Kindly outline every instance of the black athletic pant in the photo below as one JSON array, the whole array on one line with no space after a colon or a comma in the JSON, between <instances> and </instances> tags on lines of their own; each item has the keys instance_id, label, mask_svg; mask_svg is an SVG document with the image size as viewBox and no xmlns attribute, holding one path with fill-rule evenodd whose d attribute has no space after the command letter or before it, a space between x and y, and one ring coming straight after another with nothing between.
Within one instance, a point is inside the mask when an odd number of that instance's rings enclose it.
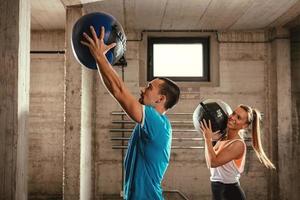
<instances>
[{"instance_id":1,"label":"black athletic pant","mask_svg":"<svg viewBox=\"0 0 300 200\"><path fill-rule=\"evenodd\" d=\"M211 182L211 186L213 197L212 199L215 200L246 200L246 198L243 190L240 186L239 183L227 184L226 184L219 182Z\"/></svg>"}]
</instances>

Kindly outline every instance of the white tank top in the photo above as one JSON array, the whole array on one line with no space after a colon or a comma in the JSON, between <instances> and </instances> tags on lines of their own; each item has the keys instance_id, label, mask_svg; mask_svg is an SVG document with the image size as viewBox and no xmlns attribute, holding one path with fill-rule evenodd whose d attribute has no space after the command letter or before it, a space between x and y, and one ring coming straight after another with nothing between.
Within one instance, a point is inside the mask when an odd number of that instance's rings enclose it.
<instances>
[{"instance_id":1,"label":"white tank top","mask_svg":"<svg viewBox=\"0 0 300 200\"><path fill-rule=\"evenodd\" d=\"M244 151L243 155L240 159L236 160L233 160L221 166L214 168L210 168L210 171L211 175L210 180L213 182L219 182L231 184L229 183L235 183L239 182L240 176L240 175L244 170L245 161L246 153L246 146L245 142L241 139L236 139L229 142L223 146L220 146L218 150L216 151L219 151L236 141L239 141L243 143L245 148Z\"/></svg>"}]
</instances>

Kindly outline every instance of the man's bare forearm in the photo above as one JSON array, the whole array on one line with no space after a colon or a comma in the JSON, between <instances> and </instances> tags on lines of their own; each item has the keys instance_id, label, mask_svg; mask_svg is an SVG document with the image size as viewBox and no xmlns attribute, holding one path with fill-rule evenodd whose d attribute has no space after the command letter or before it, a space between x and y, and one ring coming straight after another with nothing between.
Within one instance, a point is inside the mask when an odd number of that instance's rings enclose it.
<instances>
[{"instance_id":1,"label":"man's bare forearm","mask_svg":"<svg viewBox=\"0 0 300 200\"><path fill-rule=\"evenodd\" d=\"M115 96L121 93L124 88L124 84L116 72L112 67L104 55L101 55L97 57L97 65L99 73L100 76L104 84L109 91L113 96Z\"/></svg>"}]
</instances>

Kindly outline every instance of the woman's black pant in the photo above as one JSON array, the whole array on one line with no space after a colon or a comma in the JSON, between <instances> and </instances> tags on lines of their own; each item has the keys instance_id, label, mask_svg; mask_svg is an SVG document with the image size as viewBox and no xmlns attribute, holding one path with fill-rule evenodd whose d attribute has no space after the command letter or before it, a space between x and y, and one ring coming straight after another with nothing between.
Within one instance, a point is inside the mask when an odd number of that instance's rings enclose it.
<instances>
[{"instance_id":1,"label":"woman's black pant","mask_svg":"<svg viewBox=\"0 0 300 200\"><path fill-rule=\"evenodd\" d=\"M239 183L227 184L226 184L219 182L211 182L211 186L213 197L212 199L215 200L246 200L246 198L244 192Z\"/></svg>"}]
</instances>

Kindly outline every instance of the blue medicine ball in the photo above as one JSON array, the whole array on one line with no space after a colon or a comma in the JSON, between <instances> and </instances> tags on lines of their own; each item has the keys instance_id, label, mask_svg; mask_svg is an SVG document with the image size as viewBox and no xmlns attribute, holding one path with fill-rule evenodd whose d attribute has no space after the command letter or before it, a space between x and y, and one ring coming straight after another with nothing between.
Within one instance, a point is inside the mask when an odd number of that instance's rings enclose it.
<instances>
[{"instance_id":1,"label":"blue medicine ball","mask_svg":"<svg viewBox=\"0 0 300 200\"><path fill-rule=\"evenodd\" d=\"M106 53L106 56L109 62L113 65L118 62L120 58L124 55L126 48L126 37L123 29L119 22L112 16L106 13L95 12L97 13L90 13L83 16L77 21L73 27L72 34L72 39L71 43L72 43L73 52L78 62L86 67L93 69L97 69L96 61L95 60L90 52L88 47L85 46L79 42L86 39L83 36L83 32L87 33L91 38L92 36L90 29L90 26L93 26L96 31L98 38L100 34L102 25L105 29L104 41L107 45L112 43L116 43L116 46Z\"/></svg>"},{"instance_id":2,"label":"blue medicine ball","mask_svg":"<svg viewBox=\"0 0 300 200\"><path fill-rule=\"evenodd\" d=\"M200 127L200 123L204 118L208 124L208 120L212 121L211 122L213 132L215 132L219 130L220 137L225 136L226 132L228 117L232 112L232 110L230 106L226 103L225 102L218 99L208 99L201 102L200 103L195 110L193 114L193 122L195 129L199 132L201 132Z\"/></svg>"}]
</instances>

